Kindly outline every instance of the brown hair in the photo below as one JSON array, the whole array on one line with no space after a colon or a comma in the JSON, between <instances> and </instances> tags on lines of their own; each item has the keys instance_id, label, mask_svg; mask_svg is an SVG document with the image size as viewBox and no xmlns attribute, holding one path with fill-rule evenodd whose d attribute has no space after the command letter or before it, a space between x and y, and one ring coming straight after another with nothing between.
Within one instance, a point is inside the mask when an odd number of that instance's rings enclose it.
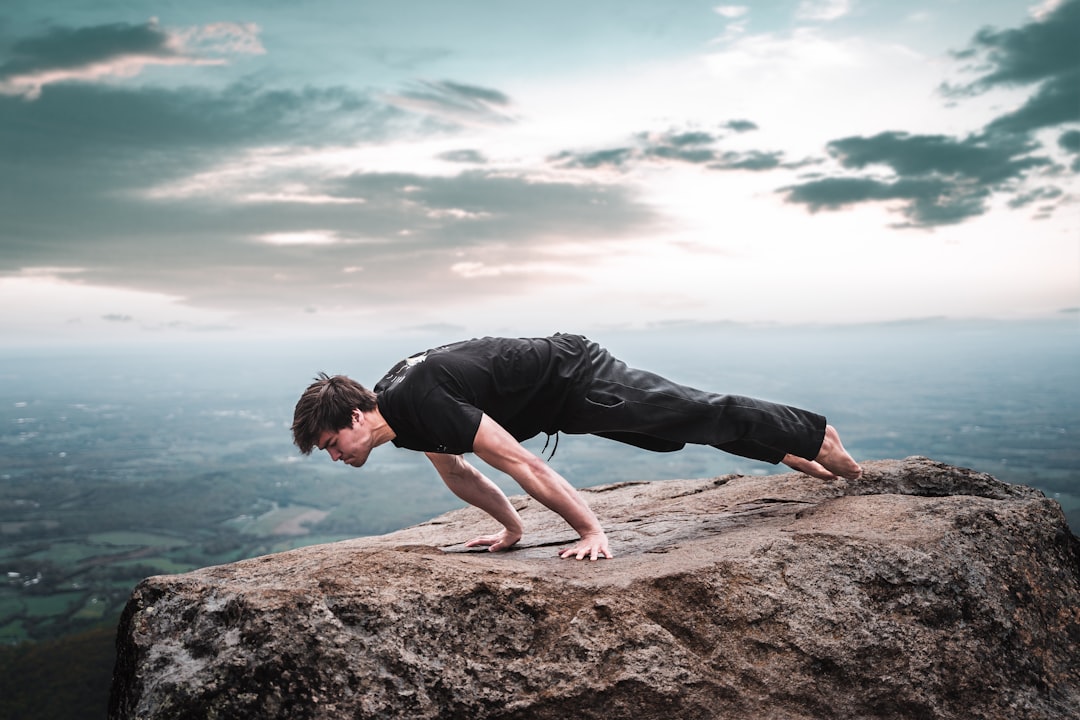
<instances>
[{"instance_id":1,"label":"brown hair","mask_svg":"<svg viewBox=\"0 0 1080 720\"><path fill-rule=\"evenodd\" d=\"M321 371L304 392L295 406L292 428L293 440L303 454L309 455L323 432L335 432L352 425L352 414L355 409L365 413L376 408L376 394L344 375L329 376Z\"/></svg>"}]
</instances>

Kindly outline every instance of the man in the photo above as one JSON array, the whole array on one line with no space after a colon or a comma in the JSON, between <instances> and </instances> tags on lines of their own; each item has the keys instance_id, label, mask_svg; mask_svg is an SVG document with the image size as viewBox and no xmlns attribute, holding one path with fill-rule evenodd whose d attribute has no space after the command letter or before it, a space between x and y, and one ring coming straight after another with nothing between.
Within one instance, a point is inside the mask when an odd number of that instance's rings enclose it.
<instances>
[{"instance_id":1,"label":"man","mask_svg":"<svg viewBox=\"0 0 1080 720\"><path fill-rule=\"evenodd\" d=\"M816 413L745 397L710 393L682 386L652 373L630 368L592 341L578 335L557 334L546 338L481 338L439 347L399 362L370 390L346 377L320 374L297 401L292 428L295 443L305 455L317 448L354 467L363 467L372 449L385 443L425 453L449 489L463 500L486 511L504 527L501 532L472 539L465 545L497 551L509 548L522 538L522 520L501 490L462 457L468 451L512 478L531 496L563 517L581 537L576 546L560 553L562 558L613 557L601 525L580 494L543 460L519 443L540 433L594 434L659 452L680 450L686 443L707 444L737 455L791 467L821 479L860 478L861 468L844 449L836 430Z\"/></svg>"}]
</instances>

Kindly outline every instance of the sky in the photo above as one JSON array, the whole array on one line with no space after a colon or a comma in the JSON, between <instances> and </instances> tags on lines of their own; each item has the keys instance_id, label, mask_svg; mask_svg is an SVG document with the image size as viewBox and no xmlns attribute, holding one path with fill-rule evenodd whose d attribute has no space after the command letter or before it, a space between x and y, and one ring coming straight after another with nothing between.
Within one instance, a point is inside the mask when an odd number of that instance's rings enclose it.
<instances>
[{"instance_id":1,"label":"sky","mask_svg":"<svg viewBox=\"0 0 1080 720\"><path fill-rule=\"evenodd\" d=\"M925 317L1040 318L1080 307L1080 0L776 0L744 3L577 0L531 4L489 0L184 0L6 0L0 7L0 336L13 343L202 338L297 338L438 332L450 339L481 334L519 335L692 323L866 323Z\"/></svg>"}]
</instances>

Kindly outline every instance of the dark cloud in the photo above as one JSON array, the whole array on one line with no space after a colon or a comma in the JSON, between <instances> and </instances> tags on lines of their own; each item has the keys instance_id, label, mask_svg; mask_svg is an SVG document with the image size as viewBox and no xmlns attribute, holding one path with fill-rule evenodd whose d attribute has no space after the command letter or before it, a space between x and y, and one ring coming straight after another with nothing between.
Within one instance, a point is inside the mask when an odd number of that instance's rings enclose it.
<instances>
[{"instance_id":1,"label":"dark cloud","mask_svg":"<svg viewBox=\"0 0 1080 720\"><path fill-rule=\"evenodd\" d=\"M971 137L961 140L939 135L914 135L898 132L885 132L872 137L848 137L828 143L828 152L847 170L864 170L875 167L889 168L896 179L842 177L818 179L781 189L789 202L806 204L813 210L841 208L862 202L900 200L907 227L928 227L958 223L986 212L986 202L994 190L1008 189L1034 169L1053 165L1048 158L1029 155L1035 147L1027 141L993 136Z\"/></svg>"},{"instance_id":2,"label":"dark cloud","mask_svg":"<svg viewBox=\"0 0 1080 720\"><path fill-rule=\"evenodd\" d=\"M606 168L611 169L623 169L640 162L674 162L701 165L713 170L768 170L782 166L782 152L753 150L744 152L720 151L719 146L724 136L702 131L682 131L672 130L665 133L641 133L634 137L634 145L591 151L565 151L548 159L552 162L563 167L586 169ZM745 120L733 120L721 126L739 132L756 129L757 125Z\"/></svg>"},{"instance_id":3,"label":"dark cloud","mask_svg":"<svg viewBox=\"0 0 1080 720\"><path fill-rule=\"evenodd\" d=\"M1018 194L1009 201L1009 206L1013 208L1020 208L1035 202L1056 200L1064 194L1062 190L1056 187L1047 186L1035 188L1029 191Z\"/></svg>"},{"instance_id":4,"label":"dark cloud","mask_svg":"<svg viewBox=\"0 0 1080 720\"><path fill-rule=\"evenodd\" d=\"M460 149L439 154L437 158L449 162L469 164L485 164L489 161L482 152L474 149Z\"/></svg>"},{"instance_id":5,"label":"dark cloud","mask_svg":"<svg viewBox=\"0 0 1080 720\"><path fill-rule=\"evenodd\" d=\"M460 99L487 105L506 106L510 105L510 98L500 91L473 85L458 83L450 81L442 81L438 83L427 83L428 86L439 91L445 95L452 95Z\"/></svg>"},{"instance_id":6,"label":"dark cloud","mask_svg":"<svg viewBox=\"0 0 1080 720\"><path fill-rule=\"evenodd\" d=\"M978 62L979 77L967 85L941 88L948 96L965 97L998 87L1035 85L1034 93L1018 108L994 119L980 132L961 138L938 135L913 135L903 132L885 132L869 137L849 137L831 141L826 148L846 171L886 168L894 174L892 178L842 177L816 179L779 189L789 202L806 204L813 210L840 208L863 202L900 201L900 211L908 220L905 226L924 227L957 223L986 212L988 199L996 192L1014 196L1007 202L1013 209L1044 201L1041 213L1051 212L1054 203L1069 201L1059 189L1047 187L1024 188L1033 177L1061 171L1033 139L1033 131L1080 120L1080 42L1076 41L1080 20L1080 0L1066 0L1041 19L1010 30L983 29L976 34L969 47L955 56ZM1070 131L1060 136L1059 145L1068 152L1072 143L1080 144L1080 132L1075 140ZM1080 159L1072 167L1080 169Z\"/></svg>"},{"instance_id":7,"label":"dark cloud","mask_svg":"<svg viewBox=\"0 0 1080 720\"><path fill-rule=\"evenodd\" d=\"M1020 108L996 119L987 126L988 132L1029 133L1038 129L1080 120L1080 0L1066 0L1040 19L1014 29L1000 30L985 27L976 34L968 48L956 55L960 58L977 59L980 76L966 85L941 87L944 94L952 96L963 96L984 92L995 87L1036 86L1035 92Z\"/></svg>"},{"instance_id":8,"label":"dark cloud","mask_svg":"<svg viewBox=\"0 0 1080 720\"><path fill-rule=\"evenodd\" d=\"M1050 79L1041 84L1034 94L1017 110L997 118L987 126L987 131L1020 134L1029 133L1043 128L1056 126L1072 122L1080 122L1080 70L1075 70ZM1080 46L1080 38L1076 43Z\"/></svg>"},{"instance_id":9,"label":"dark cloud","mask_svg":"<svg viewBox=\"0 0 1080 720\"><path fill-rule=\"evenodd\" d=\"M699 145L684 146L667 143L660 143L646 147L643 154L646 157L664 160L671 160L694 164L702 164L707 163L715 159L716 155L715 151L711 148Z\"/></svg>"},{"instance_id":10,"label":"dark cloud","mask_svg":"<svg viewBox=\"0 0 1080 720\"><path fill-rule=\"evenodd\" d=\"M717 138L708 133L697 131L692 131L688 132L671 132L663 136L660 142L666 145L679 148L692 147L698 147L712 144Z\"/></svg>"},{"instance_id":11,"label":"dark cloud","mask_svg":"<svg viewBox=\"0 0 1080 720\"><path fill-rule=\"evenodd\" d=\"M80 28L54 27L37 36L17 38L1 50L6 57L0 61L0 94L20 96L28 100L36 100L45 86L77 82L100 84L105 77L124 78L139 74L144 68L154 65L225 65L228 57L237 54L259 54L265 52L258 39L258 27L252 24L220 23L177 29L164 29L155 20L141 24L115 23Z\"/></svg>"},{"instance_id":12,"label":"dark cloud","mask_svg":"<svg viewBox=\"0 0 1080 720\"><path fill-rule=\"evenodd\" d=\"M279 141L303 139L308 145L384 136L392 120L401 113L344 88L273 90L246 83L234 85L219 91L190 88L175 90L156 88L129 89L116 87L69 84L46 87L36 101L0 96L0 140L5 157L27 162L62 158L66 164L74 158L153 152L157 160L168 162L169 153L205 150L220 158L221 149L251 147Z\"/></svg>"},{"instance_id":13,"label":"dark cloud","mask_svg":"<svg viewBox=\"0 0 1080 720\"><path fill-rule=\"evenodd\" d=\"M1065 0L1044 17L1015 29L999 30L984 28L977 33L967 51L968 55L984 57L989 64L988 71L972 84L975 88L983 89L998 85L1025 85L1040 82L1080 68L1080 44L1077 39L1080 22L1080 0Z\"/></svg>"},{"instance_id":14,"label":"dark cloud","mask_svg":"<svg viewBox=\"0 0 1080 720\"><path fill-rule=\"evenodd\" d=\"M723 124L722 127L739 133L751 131L758 129L758 125L748 120L732 120Z\"/></svg>"},{"instance_id":15,"label":"dark cloud","mask_svg":"<svg viewBox=\"0 0 1080 720\"><path fill-rule=\"evenodd\" d=\"M744 152L733 152L729 151L721 154L714 163L709 165L709 169L726 170L743 170L758 171L771 170L781 166L783 153L779 152L752 151Z\"/></svg>"},{"instance_id":16,"label":"dark cloud","mask_svg":"<svg viewBox=\"0 0 1080 720\"><path fill-rule=\"evenodd\" d=\"M833 210L868 201L903 201L902 214L909 219L903 226L923 227L954 224L984 211L983 204L990 192L978 187L959 187L941 179L929 178L886 181L869 178L825 178L782 189L788 196L789 201L808 205L813 212L825 209Z\"/></svg>"},{"instance_id":17,"label":"dark cloud","mask_svg":"<svg viewBox=\"0 0 1080 720\"><path fill-rule=\"evenodd\" d=\"M178 54L168 43L168 35L152 22L139 25L116 23L83 28L55 28L43 35L17 41L11 48L12 58L0 65L0 80L22 74L47 70L70 69L129 55L145 55L163 57L174 57Z\"/></svg>"},{"instance_id":18,"label":"dark cloud","mask_svg":"<svg viewBox=\"0 0 1080 720\"><path fill-rule=\"evenodd\" d=\"M1070 169L1074 172L1080 173L1080 131L1075 130L1071 130L1064 133L1059 137L1058 144L1060 148L1066 152L1075 155L1070 165Z\"/></svg>"},{"instance_id":19,"label":"dark cloud","mask_svg":"<svg viewBox=\"0 0 1080 720\"><path fill-rule=\"evenodd\" d=\"M621 168L626 166L641 155L637 149L629 147L621 147L596 151L586 152L565 151L549 158L550 161L563 167L586 169L609 168Z\"/></svg>"},{"instance_id":20,"label":"dark cloud","mask_svg":"<svg viewBox=\"0 0 1080 720\"><path fill-rule=\"evenodd\" d=\"M1031 143L1016 139L974 136L961 140L941 135L912 135L901 132L886 132L870 137L849 137L829 142L827 150L844 168L861 169L876 165L888 166L898 175L903 177L936 175L947 178L970 179L981 183L994 184L1021 177L1030 169L1051 164L1048 158L1028 155L1037 147Z\"/></svg>"}]
</instances>

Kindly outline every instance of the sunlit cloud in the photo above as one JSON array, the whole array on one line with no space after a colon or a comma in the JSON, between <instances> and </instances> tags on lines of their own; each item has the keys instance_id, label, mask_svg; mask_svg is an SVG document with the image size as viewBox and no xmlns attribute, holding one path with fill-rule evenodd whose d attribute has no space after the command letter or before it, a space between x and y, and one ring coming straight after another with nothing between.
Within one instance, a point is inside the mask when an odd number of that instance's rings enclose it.
<instances>
[{"instance_id":1,"label":"sunlit cloud","mask_svg":"<svg viewBox=\"0 0 1080 720\"><path fill-rule=\"evenodd\" d=\"M1044 20L1068 0L1044 0L1030 9L1030 13L1033 18L1040 21Z\"/></svg>"},{"instance_id":2,"label":"sunlit cloud","mask_svg":"<svg viewBox=\"0 0 1080 720\"><path fill-rule=\"evenodd\" d=\"M345 241L334 232L312 230L314 231L298 232L274 233L262 235L256 238L261 242L271 245L281 246L298 245L332 245L344 242Z\"/></svg>"},{"instance_id":3,"label":"sunlit cloud","mask_svg":"<svg viewBox=\"0 0 1080 720\"><path fill-rule=\"evenodd\" d=\"M306 192L301 188L270 193L266 192L251 192L239 195L235 198L238 202L253 203L275 203L313 205L350 205L363 204L367 201L363 198L334 197L330 195Z\"/></svg>"},{"instance_id":4,"label":"sunlit cloud","mask_svg":"<svg viewBox=\"0 0 1080 720\"><path fill-rule=\"evenodd\" d=\"M520 263L490 264L479 261L464 261L453 264L450 268L451 272L465 279L492 278L507 276L532 276L543 273L564 274L568 271L564 265L552 263Z\"/></svg>"},{"instance_id":5,"label":"sunlit cloud","mask_svg":"<svg viewBox=\"0 0 1080 720\"><path fill-rule=\"evenodd\" d=\"M743 17L749 13L749 7L740 5L722 5L714 8L714 12L727 19L735 19Z\"/></svg>"},{"instance_id":6,"label":"sunlit cloud","mask_svg":"<svg viewBox=\"0 0 1080 720\"><path fill-rule=\"evenodd\" d=\"M80 267L48 266L33 266L19 269L17 276L29 278L39 277L48 278L55 278L67 275L76 275L86 272L86 268Z\"/></svg>"}]
</instances>

